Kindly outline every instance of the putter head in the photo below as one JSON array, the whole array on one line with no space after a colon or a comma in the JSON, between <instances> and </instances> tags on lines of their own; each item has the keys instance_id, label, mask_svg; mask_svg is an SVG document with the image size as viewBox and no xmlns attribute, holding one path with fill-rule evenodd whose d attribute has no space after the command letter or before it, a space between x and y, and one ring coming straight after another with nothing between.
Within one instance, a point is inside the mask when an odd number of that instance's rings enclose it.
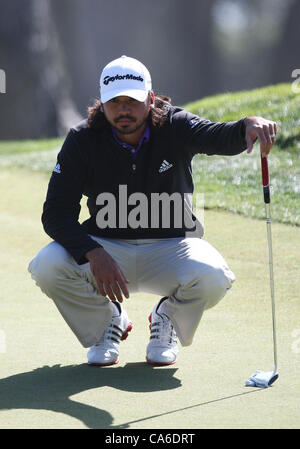
<instances>
[{"instance_id":1,"label":"putter head","mask_svg":"<svg viewBox=\"0 0 300 449\"><path fill-rule=\"evenodd\" d=\"M256 373L252 374L249 379L249 380L246 381L245 386L250 386L262 388L267 388L269 387L278 379L279 375L276 371L265 371L257 370Z\"/></svg>"}]
</instances>

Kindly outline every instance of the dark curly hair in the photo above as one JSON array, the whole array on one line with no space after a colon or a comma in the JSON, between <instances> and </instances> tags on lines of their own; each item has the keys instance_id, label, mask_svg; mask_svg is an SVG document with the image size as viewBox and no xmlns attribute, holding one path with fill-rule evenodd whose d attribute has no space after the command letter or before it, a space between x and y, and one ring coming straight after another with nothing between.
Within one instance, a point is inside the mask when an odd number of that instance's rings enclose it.
<instances>
[{"instance_id":1,"label":"dark curly hair","mask_svg":"<svg viewBox=\"0 0 300 449\"><path fill-rule=\"evenodd\" d=\"M153 126L157 127L161 127L165 122L167 118L168 114L169 107L171 106L171 99L165 95L157 94L154 98L154 104L150 111L150 115ZM95 129L99 129L106 122L107 122L101 106L102 106L102 102L97 98L92 106L88 107L88 111L87 124L89 128Z\"/></svg>"}]
</instances>

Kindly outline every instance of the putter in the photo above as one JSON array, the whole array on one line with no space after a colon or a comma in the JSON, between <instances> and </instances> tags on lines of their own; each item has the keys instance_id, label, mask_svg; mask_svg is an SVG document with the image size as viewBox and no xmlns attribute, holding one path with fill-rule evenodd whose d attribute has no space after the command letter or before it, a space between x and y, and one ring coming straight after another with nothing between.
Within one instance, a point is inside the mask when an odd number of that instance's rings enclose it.
<instances>
[{"instance_id":1,"label":"putter","mask_svg":"<svg viewBox=\"0 0 300 449\"><path fill-rule=\"evenodd\" d=\"M262 179L264 199L266 211L267 236L268 240L269 260L270 284L271 295L272 313L273 337L274 363L274 367L273 371L264 371L258 370L250 376L249 380L247 380L245 385L263 388L269 387L278 379L279 375L277 372L277 345L276 332L275 309L274 287L273 268L272 240L271 235L270 201L269 176L268 159L261 156Z\"/></svg>"}]
</instances>

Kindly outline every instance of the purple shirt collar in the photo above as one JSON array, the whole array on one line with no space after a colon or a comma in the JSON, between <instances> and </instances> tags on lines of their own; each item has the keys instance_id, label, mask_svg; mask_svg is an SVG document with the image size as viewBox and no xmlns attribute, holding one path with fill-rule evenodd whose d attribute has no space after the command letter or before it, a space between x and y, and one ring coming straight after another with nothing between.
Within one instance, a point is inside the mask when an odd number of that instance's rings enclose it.
<instances>
[{"instance_id":1,"label":"purple shirt collar","mask_svg":"<svg viewBox=\"0 0 300 449\"><path fill-rule=\"evenodd\" d=\"M134 152L132 152L133 157L136 158L137 153L141 147L144 142L148 142L150 137L150 127L148 123L143 134L140 139L138 144L136 147L126 143L119 140L113 128L114 127L111 127L113 136L117 143L122 146L122 147L130 150L134 150Z\"/></svg>"}]
</instances>

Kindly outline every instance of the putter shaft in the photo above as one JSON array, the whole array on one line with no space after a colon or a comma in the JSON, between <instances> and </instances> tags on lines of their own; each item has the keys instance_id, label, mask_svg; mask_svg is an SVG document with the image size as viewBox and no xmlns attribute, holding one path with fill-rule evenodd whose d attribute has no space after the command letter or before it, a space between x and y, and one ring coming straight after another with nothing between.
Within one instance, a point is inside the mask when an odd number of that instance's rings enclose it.
<instances>
[{"instance_id":1,"label":"putter shaft","mask_svg":"<svg viewBox=\"0 0 300 449\"><path fill-rule=\"evenodd\" d=\"M269 202L265 204L266 210L267 237L268 239L269 261L270 285L271 296L272 310L272 317L273 337L274 359L274 373L276 373L278 364L277 359L277 349L276 326L275 302L274 287L273 263L272 239L271 230L270 204Z\"/></svg>"}]
</instances>

